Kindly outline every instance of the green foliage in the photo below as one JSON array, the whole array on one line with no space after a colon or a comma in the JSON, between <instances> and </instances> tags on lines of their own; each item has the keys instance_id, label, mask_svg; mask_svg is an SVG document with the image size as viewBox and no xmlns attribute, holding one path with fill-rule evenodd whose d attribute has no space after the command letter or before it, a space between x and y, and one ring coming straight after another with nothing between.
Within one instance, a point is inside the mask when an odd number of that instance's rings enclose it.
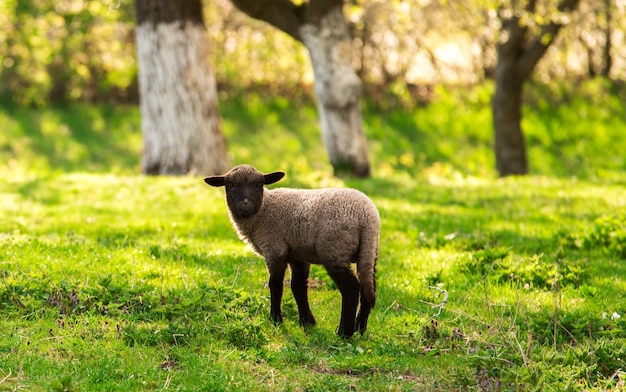
<instances>
[{"instance_id":1,"label":"green foliage","mask_svg":"<svg viewBox=\"0 0 626 392\"><path fill-rule=\"evenodd\" d=\"M124 101L134 95L133 84L136 91L136 69L134 40L131 34L131 26L133 22L132 1L104 1L92 2L70 1L58 2L46 0L38 1L10 1L3 1L0 7L4 29L0 36L0 41L7 44L0 46L0 56L3 60L0 69L0 99L12 99L15 103L40 105L49 102L61 102L69 100L109 100Z\"/></svg>"},{"instance_id":2,"label":"green foliage","mask_svg":"<svg viewBox=\"0 0 626 392\"><path fill-rule=\"evenodd\" d=\"M340 295L322 267L312 266L309 298L319 325L303 330L298 324L297 307L287 287L284 296L284 323L278 327L270 321L266 266L239 241L229 222L222 192L206 186L196 177L144 177L136 175L140 145L137 109L84 106L42 109L6 108L0 110L0 126L7 131L0 136L0 293L0 389L145 391L168 389L191 390L475 390L620 390L626 381L626 302L624 298L626 267L623 262L624 203L622 166L610 164L601 177L593 168L581 169L580 178L560 177L562 167L545 168L538 177L495 179L487 163L466 169L462 161L482 162L489 150L481 103L488 99L489 85L474 90L437 90L439 101L411 112L365 109L366 127L373 147L374 177L362 180L333 178L319 139L313 102L271 99L252 92L224 100L224 127L235 163L252 162L263 170L285 169L288 173L283 186L352 186L371 195L383 218L378 271L378 298L366 335L344 340L335 335L341 304ZM604 138L589 139L590 151L608 150ZM440 138L425 139L425 129L440 129ZM534 149L543 160L550 150ZM81 146L86 154L70 154ZM615 136L611 144L623 143Z\"/></svg>"}]
</instances>

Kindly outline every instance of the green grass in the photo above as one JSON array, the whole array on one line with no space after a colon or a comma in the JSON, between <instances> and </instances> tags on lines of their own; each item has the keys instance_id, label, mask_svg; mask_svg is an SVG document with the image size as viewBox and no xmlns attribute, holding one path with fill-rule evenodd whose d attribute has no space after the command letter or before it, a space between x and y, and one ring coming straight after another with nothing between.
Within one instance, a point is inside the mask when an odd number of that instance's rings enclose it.
<instances>
[{"instance_id":1,"label":"green grass","mask_svg":"<svg viewBox=\"0 0 626 392\"><path fill-rule=\"evenodd\" d=\"M236 97L223 103L224 126L234 163L251 162L264 170L285 169L289 175L279 186L351 186L367 192L378 206L383 221L378 275L378 300L366 334L345 341L334 334L339 319L340 295L321 267L313 267L310 300L319 325L305 332L297 324L297 307L288 289L284 297L285 324L275 327L269 320L269 292L264 264L237 239L228 220L222 193L194 177L145 177L137 174L141 144L137 109L83 106L35 110L11 107L0 110L0 157L0 326L0 390L68 391L227 390L307 390L480 390L620 390L626 381L626 203L624 163L618 159L625 116L614 107L614 117L587 116L588 127L598 131L580 148L564 149L580 142L558 137L533 121L578 123L563 106L528 115L528 134L546 145L533 144L535 176L497 180L491 167L489 119L482 106L484 89L467 92L439 91L439 101L407 113L366 110L365 116L374 165L374 178L364 180L333 178L317 133L314 107L308 103ZM569 158L565 162L551 156L555 148ZM585 166L572 165L583 152ZM584 104L587 112L606 109Z\"/></svg>"}]
</instances>

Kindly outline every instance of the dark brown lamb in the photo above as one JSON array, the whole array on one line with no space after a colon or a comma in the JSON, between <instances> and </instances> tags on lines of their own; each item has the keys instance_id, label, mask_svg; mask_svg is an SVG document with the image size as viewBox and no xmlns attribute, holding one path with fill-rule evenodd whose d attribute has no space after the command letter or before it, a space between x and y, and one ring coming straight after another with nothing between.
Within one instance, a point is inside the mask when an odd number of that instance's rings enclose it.
<instances>
[{"instance_id":1,"label":"dark brown lamb","mask_svg":"<svg viewBox=\"0 0 626 392\"><path fill-rule=\"evenodd\" d=\"M291 288L299 310L299 321L302 326L310 326L316 323L308 302L308 278L311 264L323 265L340 290L342 297L341 318L337 333L346 337L352 336L356 330L362 333L366 332L368 318L376 300L375 268L378 256L380 224L379 213L371 200L357 189L331 188L311 190L282 188L268 190L264 185L275 183L283 178L286 173L278 172L263 174L250 165L238 165L224 175L205 178L207 184L218 187L224 186L230 218L240 238L264 259L270 276L269 283L271 298L270 318L276 322L282 322L281 302L283 290L283 281L287 265L291 270ZM352 269L351 263L356 263L358 280Z\"/></svg>"}]
</instances>

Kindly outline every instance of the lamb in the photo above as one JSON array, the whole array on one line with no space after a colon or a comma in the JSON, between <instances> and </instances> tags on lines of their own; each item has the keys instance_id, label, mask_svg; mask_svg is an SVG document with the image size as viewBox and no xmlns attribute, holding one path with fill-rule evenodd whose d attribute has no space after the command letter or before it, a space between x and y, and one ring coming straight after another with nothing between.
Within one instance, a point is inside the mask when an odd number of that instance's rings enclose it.
<instances>
[{"instance_id":1,"label":"lamb","mask_svg":"<svg viewBox=\"0 0 626 392\"><path fill-rule=\"evenodd\" d=\"M264 259L269 273L270 304L270 318L277 323L282 323L281 303L283 291L283 280L288 265L291 271L291 288L298 308L300 325L305 327L317 324L308 304L308 280L311 264L322 264L339 289L342 296L341 318L337 332L341 337L351 337L357 329L362 334L366 331L369 314L376 302L376 289L375 272L379 246L380 220L379 213L372 201L360 191L354 189L332 188L311 190L282 188L269 190L263 186L275 183L284 177L285 173L280 171L263 174L250 165L238 165L222 176L207 177L203 180L210 186L225 188L229 217L240 238ZM358 280L351 267L351 263L356 263Z\"/></svg>"}]
</instances>

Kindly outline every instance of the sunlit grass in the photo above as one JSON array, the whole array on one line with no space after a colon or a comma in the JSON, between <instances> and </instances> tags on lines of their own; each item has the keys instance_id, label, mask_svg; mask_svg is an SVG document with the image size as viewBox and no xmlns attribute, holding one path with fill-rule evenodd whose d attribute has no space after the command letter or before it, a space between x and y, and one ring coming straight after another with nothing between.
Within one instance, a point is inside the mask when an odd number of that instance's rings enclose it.
<instances>
[{"instance_id":1,"label":"sunlit grass","mask_svg":"<svg viewBox=\"0 0 626 392\"><path fill-rule=\"evenodd\" d=\"M340 388L352 385L367 391L371 385L393 385L398 389L427 388L436 384L455 390L478 384L477 370L507 364L489 380L507 380L524 366L509 338L526 339L526 329L537 335L530 345L535 366L543 366L542 345L551 346L556 335L559 350L568 348L571 334L579 346L590 333L601 339L603 330L612 331L605 339L624 339L621 320L609 320L612 313L624 314L626 303L612 294L625 289L623 265L601 249L561 248L572 237L590 238L596 218L624 209L622 187L550 179L485 180L477 184L430 184L422 180L412 180L394 194L376 186L378 180L350 182L352 186L368 188L384 219L379 272L379 301L367 335L345 342L333 335L339 315L338 293L322 268L313 267L311 299L319 324L311 333L304 333L297 324L295 304L289 292L285 296L286 325L276 329L267 319L268 296L263 263L240 243L229 226L221 193L205 186L198 178L155 178L68 173L42 180L25 195L5 185L0 195L14 202L2 206L2 314L4 325L12 331L1 340L7 369L23 369L10 385L44 390L58 382L69 382L77 389L92 389L102 381L105 389L148 390L161 388L169 378L170 385L190 386L212 373L207 382L223 382L227 389L271 389L260 380L273 376L276 390L297 386L311 371L321 376L304 384L316 388L330 383ZM450 293L435 327L428 321L442 297L428 286L437 285ZM557 279L557 267L562 275L557 306L550 279ZM553 336L551 320L556 310L563 325ZM565 276L570 265L581 269L574 278ZM491 249L504 251L502 259L490 259ZM568 322L572 316L584 320L580 326ZM23 207L24 213L14 214L14 206ZM140 364L130 359L136 355L143 359ZM50 378L48 368L61 376Z\"/></svg>"}]
</instances>

